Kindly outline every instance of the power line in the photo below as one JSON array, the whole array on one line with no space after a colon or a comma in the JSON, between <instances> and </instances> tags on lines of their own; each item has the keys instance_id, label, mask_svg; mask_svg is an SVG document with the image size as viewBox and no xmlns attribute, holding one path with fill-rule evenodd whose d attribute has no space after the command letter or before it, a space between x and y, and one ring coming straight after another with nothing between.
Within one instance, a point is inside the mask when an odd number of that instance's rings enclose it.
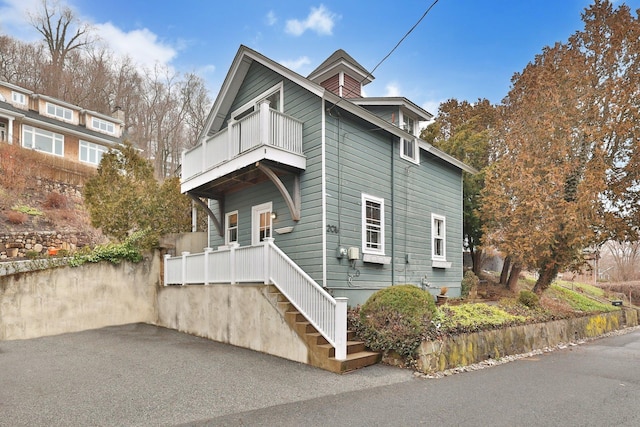
<instances>
[{"instance_id":1,"label":"power line","mask_svg":"<svg viewBox=\"0 0 640 427\"><path fill-rule=\"evenodd\" d=\"M424 19L435 5L437 4L439 0L435 0L426 10L419 19L405 34L389 52L379 62L359 83L361 85L367 78L371 77L374 71L393 54L393 53ZM344 97L342 97L338 102L334 104L329 111L338 105ZM349 89L349 94L353 93L353 89Z\"/></svg>"}]
</instances>

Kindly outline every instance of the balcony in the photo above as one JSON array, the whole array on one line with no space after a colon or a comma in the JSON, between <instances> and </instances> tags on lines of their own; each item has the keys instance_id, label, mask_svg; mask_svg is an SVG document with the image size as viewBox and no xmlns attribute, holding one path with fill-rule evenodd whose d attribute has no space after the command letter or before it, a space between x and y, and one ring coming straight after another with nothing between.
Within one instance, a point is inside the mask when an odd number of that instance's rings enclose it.
<instances>
[{"instance_id":1,"label":"balcony","mask_svg":"<svg viewBox=\"0 0 640 427\"><path fill-rule=\"evenodd\" d=\"M261 162L266 163L274 169L286 172L299 172L306 169L306 160L302 147L302 122L272 109L271 110L266 102L261 104L259 109L238 121L230 123L228 127L192 149L183 153L181 189L183 193L189 192L202 197L216 198L243 185L252 184L265 179L256 166Z\"/></svg>"}]
</instances>

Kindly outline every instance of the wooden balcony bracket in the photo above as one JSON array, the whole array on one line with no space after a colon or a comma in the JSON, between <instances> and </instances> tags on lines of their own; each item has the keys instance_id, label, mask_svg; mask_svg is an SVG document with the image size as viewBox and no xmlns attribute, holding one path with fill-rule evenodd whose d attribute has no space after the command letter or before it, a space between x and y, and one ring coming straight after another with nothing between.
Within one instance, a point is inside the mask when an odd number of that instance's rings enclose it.
<instances>
[{"instance_id":1,"label":"wooden balcony bracket","mask_svg":"<svg viewBox=\"0 0 640 427\"><path fill-rule=\"evenodd\" d=\"M274 171L269 167L257 161L256 167L264 173L274 184L280 192L284 199L290 211L291 217L294 221L299 221L301 217L301 206L300 183L300 179L298 174L294 174L293 195L291 195L284 184Z\"/></svg>"},{"instance_id":2,"label":"wooden balcony bracket","mask_svg":"<svg viewBox=\"0 0 640 427\"><path fill-rule=\"evenodd\" d=\"M187 192L186 194L201 207L203 208L209 217L212 221L218 233L221 237L225 237L224 236L223 226L214 213L209 207L208 204L199 197ZM223 217L222 213L224 208L223 204L219 200L218 206L220 211L219 215L221 219Z\"/></svg>"}]
</instances>

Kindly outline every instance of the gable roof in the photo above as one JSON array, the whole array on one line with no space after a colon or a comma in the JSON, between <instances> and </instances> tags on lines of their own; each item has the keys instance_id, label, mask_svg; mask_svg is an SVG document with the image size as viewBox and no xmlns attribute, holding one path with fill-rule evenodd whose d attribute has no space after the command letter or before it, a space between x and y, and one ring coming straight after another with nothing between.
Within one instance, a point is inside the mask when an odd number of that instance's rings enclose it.
<instances>
[{"instance_id":1,"label":"gable roof","mask_svg":"<svg viewBox=\"0 0 640 427\"><path fill-rule=\"evenodd\" d=\"M414 136L391 123L378 117L361 106L346 98L341 97L326 89L315 82L295 72L248 47L241 45L232 63L205 123L205 125L198 138L201 143L206 138L220 131L229 110L242 84L250 66L254 61L270 69L328 102L373 124L377 127L401 138L414 138ZM419 140L419 147L435 156L460 169L472 173L477 173L478 171L459 160L440 150L425 141ZM339 50L332 54L345 59L346 52ZM413 107L429 114L429 113L412 103Z\"/></svg>"}]
</instances>

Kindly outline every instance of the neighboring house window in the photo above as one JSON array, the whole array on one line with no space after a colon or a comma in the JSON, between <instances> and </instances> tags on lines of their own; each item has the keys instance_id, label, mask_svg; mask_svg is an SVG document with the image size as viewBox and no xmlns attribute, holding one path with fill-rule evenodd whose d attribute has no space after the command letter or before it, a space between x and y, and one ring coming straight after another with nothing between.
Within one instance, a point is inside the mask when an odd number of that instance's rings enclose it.
<instances>
[{"instance_id":1,"label":"neighboring house window","mask_svg":"<svg viewBox=\"0 0 640 427\"><path fill-rule=\"evenodd\" d=\"M46 103L46 110L48 115L56 117L66 121L72 121L73 117L73 113L70 109L57 105L50 103Z\"/></svg>"},{"instance_id":2,"label":"neighboring house window","mask_svg":"<svg viewBox=\"0 0 640 427\"><path fill-rule=\"evenodd\" d=\"M93 128L97 130L111 134L115 134L115 126L113 123L103 120L96 118L92 118L92 122L91 123Z\"/></svg>"},{"instance_id":3,"label":"neighboring house window","mask_svg":"<svg viewBox=\"0 0 640 427\"><path fill-rule=\"evenodd\" d=\"M80 140L79 148L80 146L79 155L79 159L80 161L97 165L99 164L102 158L103 154L107 152L106 147L96 144Z\"/></svg>"},{"instance_id":4,"label":"neighboring house window","mask_svg":"<svg viewBox=\"0 0 640 427\"><path fill-rule=\"evenodd\" d=\"M234 211L226 214L225 223L226 225L225 244L238 243L238 211Z\"/></svg>"},{"instance_id":5,"label":"neighboring house window","mask_svg":"<svg viewBox=\"0 0 640 427\"><path fill-rule=\"evenodd\" d=\"M12 94L12 101L15 103L22 105L26 105L26 96L22 93L17 92L13 91Z\"/></svg>"},{"instance_id":6,"label":"neighboring house window","mask_svg":"<svg viewBox=\"0 0 640 427\"><path fill-rule=\"evenodd\" d=\"M384 199L379 198L362 193L362 239L363 253L367 253L384 254Z\"/></svg>"},{"instance_id":7,"label":"neighboring house window","mask_svg":"<svg viewBox=\"0 0 640 427\"><path fill-rule=\"evenodd\" d=\"M446 260L446 218L440 215L432 214L431 217L432 227L431 231L432 237L432 260Z\"/></svg>"},{"instance_id":8,"label":"neighboring house window","mask_svg":"<svg viewBox=\"0 0 640 427\"><path fill-rule=\"evenodd\" d=\"M25 147L60 156L63 156L64 150L64 136L56 133L25 125L23 125L23 132L22 145Z\"/></svg>"}]
</instances>

